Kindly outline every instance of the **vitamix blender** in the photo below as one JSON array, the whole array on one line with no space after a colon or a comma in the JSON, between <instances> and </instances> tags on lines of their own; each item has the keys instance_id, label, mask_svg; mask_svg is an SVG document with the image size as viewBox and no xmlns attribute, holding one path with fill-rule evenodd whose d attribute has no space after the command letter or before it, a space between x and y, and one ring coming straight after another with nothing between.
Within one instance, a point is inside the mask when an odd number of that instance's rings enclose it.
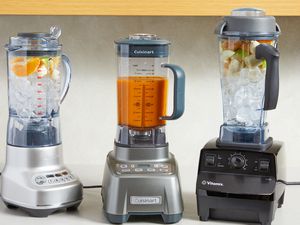
<instances>
[{"instance_id":1,"label":"vitamix blender","mask_svg":"<svg viewBox=\"0 0 300 225\"><path fill-rule=\"evenodd\" d=\"M82 185L78 180L63 164L59 112L59 106L67 93L71 77L71 70L68 58L61 53L61 46L58 41L61 31L58 27L51 27L51 33L20 33L15 37L11 37L9 43L6 47L7 52L9 103L9 117L7 131L7 140L6 163L1 177L2 179L1 196L6 205L10 208L22 208L33 216L44 217L60 209L67 208L76 208L82 201ZM62 73L65 68L65 74Z\"/></svg>"},{"instance_id":2,"label":"vitamix blender","mask_svg":"<svg viewBox=\"0 0 300 225\"><path fill-rule=\"evenodd\" d=\"M177 165L173 154L169 153L165 130L166 120L177 120L184 112L184 96L185 78L184 71L176 65L168 64L169 48L169 41L160 39L156 35L142 34L136 34L124 39L116 41L118 58L118 78L117 82L118 96L118 124L115 142L115 149L108 154L104 173L102 193L104 211L109 221L113 223L125 223L131 215L161 215L165 223L174 223L182 219L183 205ZM171 116L166 116L168 84L167 68L173 72L174 80L174 97L173 112Z\"/></svg>"},{"instance_id":3,"label":"vitamix blender","mask_svg":"<svg viewBox=\"0 0 300 225\"><path fill-rule=\"evenodd\" d=\"M198 173L197 186L196 190L198 207L198 214L201 220L205 221L209 219L235 220L249 222L259 222L264 225L269 225L274 217L276 209L283 204L285 187L282 182L285 178L285 168L283 143L273 140L269 135L268 124L266 120L266 111L276 108L279 90L279 53L277 49L277 42L280 31L274 17L266 16L263 10L248 8L233 10L231 15L223 18L216 30L219 40L220 67L223 102L223 112L224 122L220 129L219 138L208 142L201 151Z\"/></svg>"}]
</instances>

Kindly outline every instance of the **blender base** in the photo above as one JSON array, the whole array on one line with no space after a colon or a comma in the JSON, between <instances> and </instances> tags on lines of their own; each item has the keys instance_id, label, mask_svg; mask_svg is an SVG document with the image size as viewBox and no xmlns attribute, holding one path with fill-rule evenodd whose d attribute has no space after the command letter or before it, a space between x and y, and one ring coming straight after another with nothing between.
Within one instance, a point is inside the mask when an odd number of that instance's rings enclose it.
<instances>
[{"instance_id":1,"label":"blender base","mask_svg":"<svg viewBox=\"0 0 300 225\"><path fill-rule=\"evenodd\" d=\"M201 221L206 221L210 219L249 222L256 222L265 225L270 225L275 216L276 209L281 207L284 201L285 185L281 180L285 180L284 148L281 142L274 141L271 147L264 151L253 151L253 149L231 149L218 147L216 144L216 139L211 141L202 149L200 157L197 184L196 190L197 198L198 215ZM241 162L244 162L243 167Z\"/></svg>"},{"instance_id":2,"label":"blender base","mask_svg":"<svg viewBox=\"0 0 300 225\"><path fill-rule=\"evenodd\" d=\"M55 212L62 210L72 211L77 210L77 209L81 203L81 200L73 202L71 202L67 204L63 204L62 206L57 206L54 208L45 209L41 209L35 208L36 209L30 208L19 206L4 201L4 204L10 209L20 209L27 213L29 215L33 217L47 217Z\"/></svg>"},{"instance_id":3,"label":"blender base","mask_svg":"<svg viewBox=\"0 0 300 225\"><path fill-rule=\"evenodd\" d=\"M82 200L82 186L79 180L63 165L62 158L62 149L61 145L56 146L35 148L25 148L21 147L7 146L6 163L1 178L1 196L8 209L20 208L26 212L31 216L38 217L46 217L54 212L64 209L73 210L79 206Z\"/></svg>"},{"instance_id":4,"label":"blender base","mask_svg":"<svg viewBox=\"0 0 300 225\"><path fill-rule=\"evenodd\" d=\"M120 151L123 156L125 155L129 158L135 158L129 153L129 149L124 148L112 151L108 154L104 174L102 192L101 191L104 212L109 222L118 224L127 222L130 216L143 216L160 215L165 223L176 223L182 218L183 208L183 204L177 166L174 156L168 153L166 158L159 159L145 160L120 160L116 152ZM148 151L148 157L151 151L155 152L157 149L139 149L139 151L136 149L130 152L137 152L142 155L143 150ZM168 148L166 147L157 150L158 154L154 157L161 156L163 151L168 152ZM128 154L123 154L126 150Z\"/></svg>"}]
</instances>

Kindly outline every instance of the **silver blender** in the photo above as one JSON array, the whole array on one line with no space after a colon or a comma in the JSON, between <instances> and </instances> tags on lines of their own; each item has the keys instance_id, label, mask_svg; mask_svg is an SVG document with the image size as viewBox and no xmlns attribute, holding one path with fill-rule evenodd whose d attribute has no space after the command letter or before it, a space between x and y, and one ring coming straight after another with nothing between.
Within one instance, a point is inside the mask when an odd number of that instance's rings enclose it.
<instances>
[{"instance_id":1,"label":"silver blender","mask_svg":"<svg viewBox=\"0 0 300 225\"><path fill-rule=\"evenodd\" d=\"M57 27L51 27L50 33L19 33L16 37L11 37L9 43L6 47L7 53L9 104L9 117L7 131L7 139L6 162L1 178L1 197L8 208L21 208L32 216L39 217L45 217L60 209L76 209L82 201L82 186L79 180L63 165L61 133L60 129L59 106L63 101L68 91L71 75L71 68L67 56L62 54L62 45L57 41L62 31Z\"/></svg>"},{"instance_id":2,"label":"silver blender","mask_svg":"<svg viewBox=\"0 0 300 225\"><path fill-rule=\"evenodd\" d=\"M183 205L177 164L173 154L169 152L165 129L166 120L176 120L184 113L184 99L185 77L184 71L176 65L168 64L169 49L170 41L159 39L156 35L144 34L136 34L124 39L116 40L118 60L118 78L117 82L118 96L118 124L114 150L108 154L104 172L102 194L104 212L111 223L126 223L131 215L160 215L165 223L176 223L182 218ZM171 116L166 116L167 106L168 78L167 68L173 72L174 82L173 112Z\"/></svg>"}]
</instances>

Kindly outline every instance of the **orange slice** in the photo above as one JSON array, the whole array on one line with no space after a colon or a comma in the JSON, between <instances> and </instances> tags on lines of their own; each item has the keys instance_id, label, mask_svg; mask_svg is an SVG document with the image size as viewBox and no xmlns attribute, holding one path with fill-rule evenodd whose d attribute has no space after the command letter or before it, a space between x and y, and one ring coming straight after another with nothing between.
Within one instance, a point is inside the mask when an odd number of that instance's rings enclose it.
<instances>
[{"instance_id":1,"label":"orange slice","mask_svg":"<svg viewBox=\"0 0 300 225\"><path fill-rule=\"evenodd\" d=\"M273 41L274 40L258 40L259 44L260 43L270 44L271 45Z\"/></svg>"},{"instance_id":2,"label":"orange slice","mask_svg":"<svg viewBox=\"0 0 300 225\"><path fill-rule=\"evenodd\" d=\"M40 64L40 59L38 58L30 58L27 62L27 63L20 59L16 58L13 62L12 66L12 70L16 76L22 77L31 75L33 73L37 70Z\"/></svg>"}]
</instances>

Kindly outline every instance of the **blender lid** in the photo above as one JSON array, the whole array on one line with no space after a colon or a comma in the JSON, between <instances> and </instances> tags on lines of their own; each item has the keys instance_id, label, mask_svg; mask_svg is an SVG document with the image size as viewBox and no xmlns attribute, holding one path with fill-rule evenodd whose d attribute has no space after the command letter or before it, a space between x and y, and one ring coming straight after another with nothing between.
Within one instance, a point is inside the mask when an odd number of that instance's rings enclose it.
<instances>
[{"instance_id":1,"label":"blender lid","mask_svg":"<svg viewBox=\"0 0 300 225\"><path fill-rule=\"evenodd\" d=\"M215 31L216 34L221 36L252 37L257 37L273 39L278 37L280 33L280 28L276 22L275 17L271 16L266 16L264 11L260 9L252 8L240 8L232 10L231 15L223 17L223 19L218 25Z\"/></svg>"},{"instance_id":2,"label":"blender lid","mask_svg":"<svg viewBox=\"0 0 300 225\"><path fill-rule=\"evenodd\" d=\"M25 32L19 33L15 36L9 38L9 44L6 45L7 50L16 50L20 49L28 51L33 50L58 50L62 47L61 46L58 39L61 34L61 30L60 28L56 26L52 26L49 33L45 32Z\"/></svg>"},{"instance_id":3,"label":"blender lid","mask_svg":"<svg viewBox=\"0 0 300 225\"><path fill-rule=\"evenodd\" d=\"M136 33L136 34L129 35L129 37L120 39L115 41L116 44L120 44L135 45L169 45L170 43L168 40L160 39L157 35L153 34L140 33Z\"/></svg>"},{"instance_id":4,"label":"blender lid","mask_svg":"<svg viewBox=\"0 0 300 225\"><path fill-rule=\"evenodd\" d=\"M35 32L31 33L18 33L17 35L18 37L29 38L47 38L51 37L51 34L49 33L38 32Z\"/></svg>"},{"instance_id":5,"label":"blender lid","mask_svg":"<svg viewBox=\"0 0 300 225\"><path fill-rule=\"evenodd\" d=\"M167 57L169 54L169 47L170 43L168 40L160 39L157 35L151 34L147 34L139 33L137 34L129 35L129 37L118 40L114 42L117 44L117 52L118 56L125 57Z\"/></svg>"}]
</instances>

